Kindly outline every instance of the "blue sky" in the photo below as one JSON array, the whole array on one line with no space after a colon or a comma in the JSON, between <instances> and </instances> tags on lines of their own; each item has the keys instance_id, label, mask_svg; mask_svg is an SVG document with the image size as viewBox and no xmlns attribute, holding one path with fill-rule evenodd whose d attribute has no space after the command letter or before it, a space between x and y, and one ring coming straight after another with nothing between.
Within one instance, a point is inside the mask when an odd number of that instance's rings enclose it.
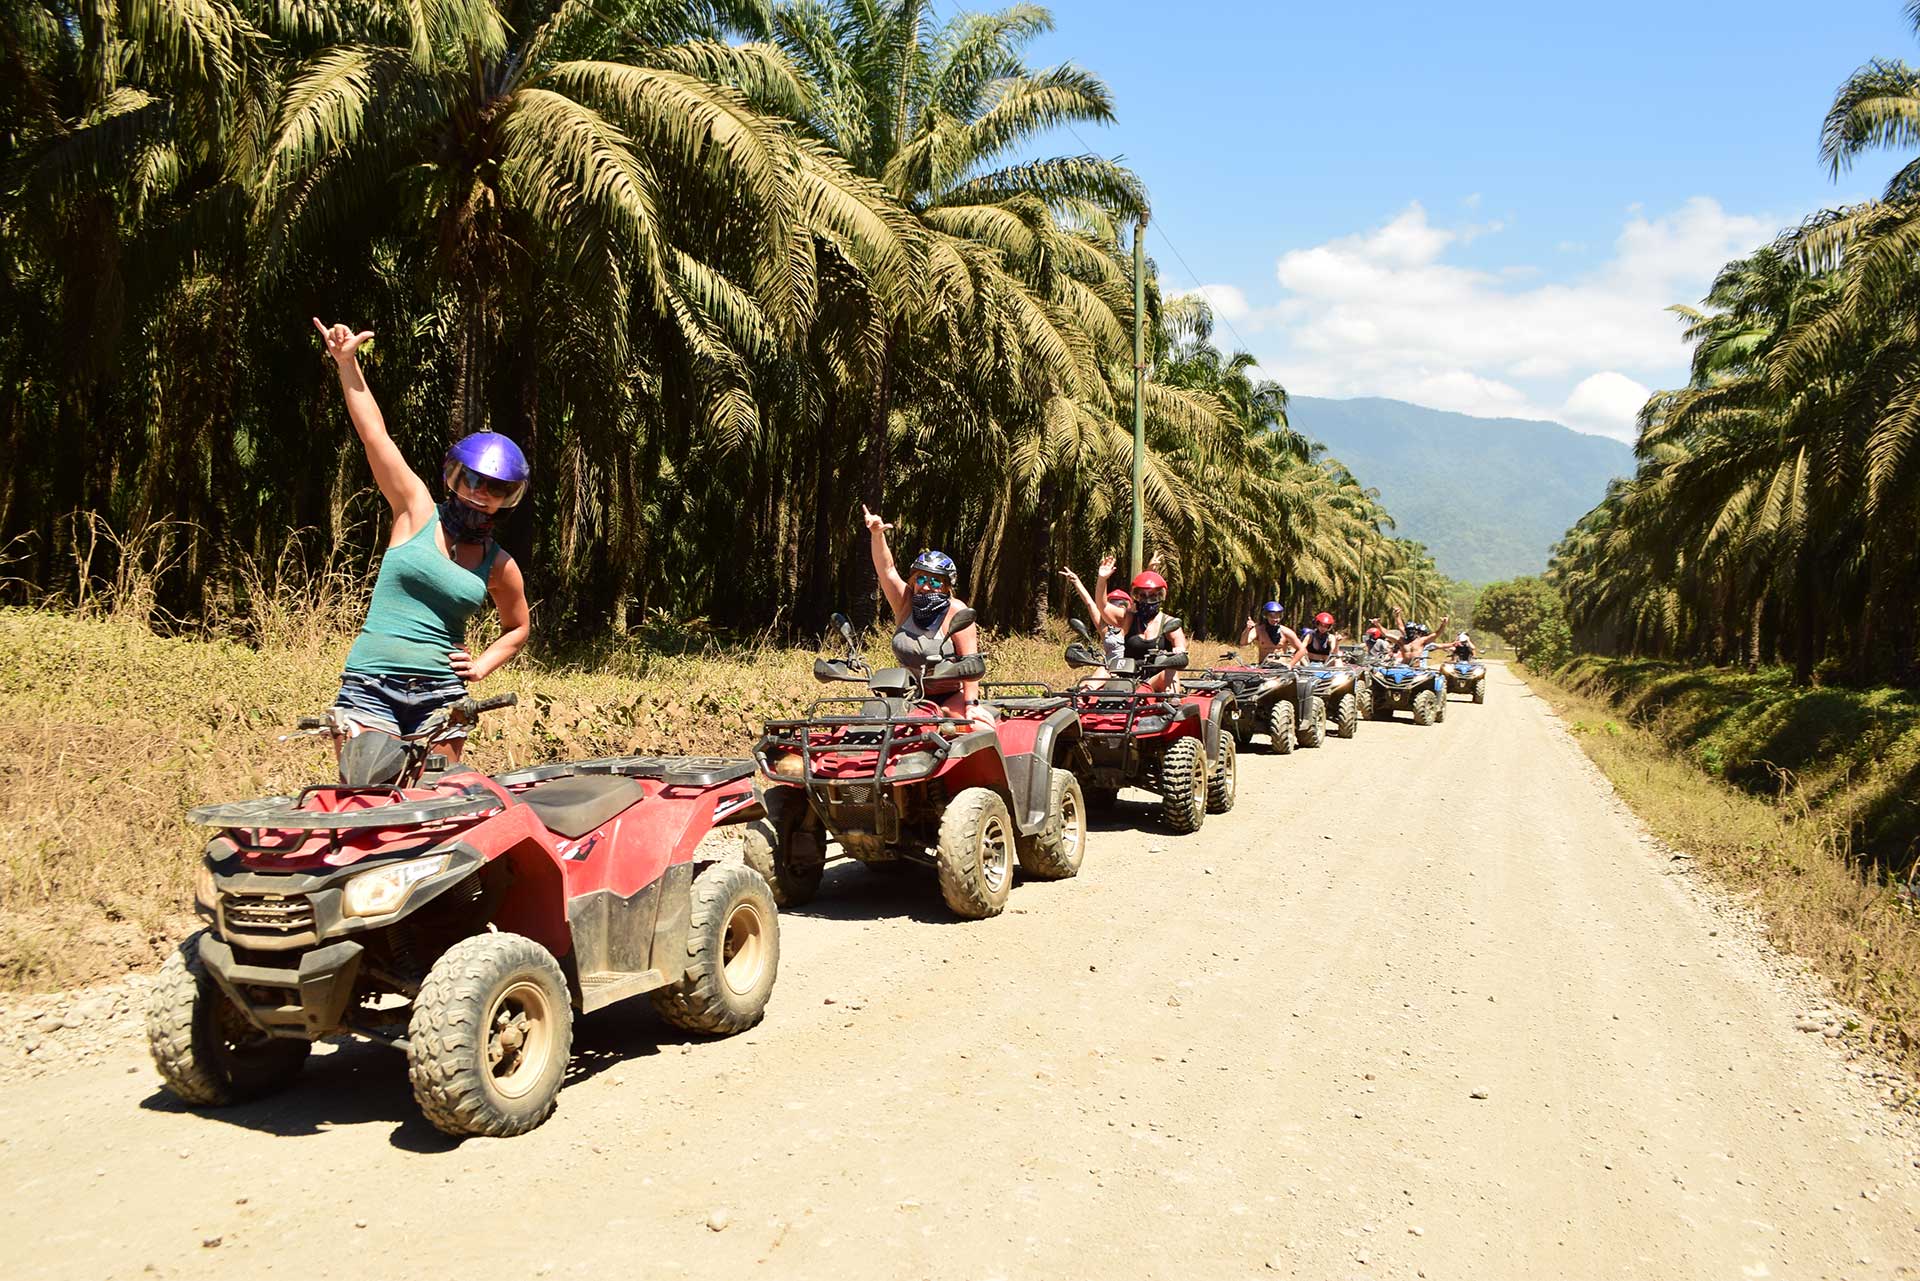
<instances>
[{"instance_id":1,"label":"blue sky","mask_svg":"<svg viewBox=\"0 0 1920 1281\"><path fill-rule=\"evenodd\" d=\"M1036 66L1070 59L1101 75L1116 93L1120 123L1079 133L1094 150L1121 155L1149 183L1157 216L1147 242L1170 292L1202 286L1267 373L1302 395L1383 394L1465 412L1551 418L1581 429L1630 438L1632 413L1647 389L1683 380L1687 355L1666 303L1697 300L1720 265L1817 209L1874 194L1898 161L1880 156L1831 182L1817 158L1818 129L1839 83L1872 57L1920 58L1898 0L1830 0L1826 3L1623 2L1572 9L1535 3L1259 3L1231 0L1181 6L1135 0L1053 0L1056 28L1029 51ZM1075 138L1057 134L1048 150L1080 150ZM1221 325L1222 345L1243 345Z\"/></svg>"}]
</instances>

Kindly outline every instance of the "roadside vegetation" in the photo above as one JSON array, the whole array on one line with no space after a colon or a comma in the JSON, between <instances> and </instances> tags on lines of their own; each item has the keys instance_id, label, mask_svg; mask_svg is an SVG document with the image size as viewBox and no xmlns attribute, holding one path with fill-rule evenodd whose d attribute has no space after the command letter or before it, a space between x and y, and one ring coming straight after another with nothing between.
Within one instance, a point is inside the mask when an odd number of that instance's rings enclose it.
<instances>
[{"instance_id":1,"label":"roadside vegetation","mask_svg":"<svg viewBox=\"0 0 1920 1281\"><path fill-rule=\"evenodd\" d=\"M1898 60L1875 60L1840 86L1821 133L1820 159L1835 177L1871 150L1892 150L1909 158L1877 201L1822 212L1723 269L1701 307L1676 306L1694 350L1689 385L1653 395L1642 412L1638 470L1574 527L1556 553L1549 576L1561 590L1578 645L1594 652L1790 668L1795 683L1916 684L1920 673L1920 414L1920 260L1913 253L1920 214L1920 70ZM1909 3L1906 14L1920 34L1920 3Z\"/></svg>"},{"instance_id":2,"label":"roadside vegetation","mask_svg":"<svg viewBox=\"0 0 1920 1281\"><path fill-rule=\"evenodd\" d=\"M1911 888L1920 831L1920 716L1920 697L1900 690L1802 692L1783 667L1747 672L1703 671L1671 662L1585 658L1545 676L1529 670L1528 681L1556 708L1584 749L1653 832L1753 904L1776 946L1805 958L1832 982L1837 995L1869 1017L1862 1034L1893 1057L1920 1068L1920 910Z\"/></svg>"}]
</instances>

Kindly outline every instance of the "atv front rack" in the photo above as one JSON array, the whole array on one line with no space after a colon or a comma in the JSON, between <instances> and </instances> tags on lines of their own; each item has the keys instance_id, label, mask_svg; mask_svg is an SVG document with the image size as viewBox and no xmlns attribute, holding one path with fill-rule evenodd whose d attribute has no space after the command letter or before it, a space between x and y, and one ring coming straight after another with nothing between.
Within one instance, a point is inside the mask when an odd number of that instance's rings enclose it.
<instances>
[{"instance_id":1,"label":"atv front rack","mask_svg":"<svg viewBox=\"0 0 1920 1281\"><path fill-rule=\"evenodd\" d=\"M337 811L325 811L299 808L301 798L281 796L196 807L187 813L189 823L233 831L334 831L373 830L425 825L480 817L505 808L500 798L475 783L450 796Z\"/></svg>"},{"instance_id":2,"label":"atv front rack","mask_svg":"<svg viewBox=\"0 0 1920 1281\"><path fill-rule=\"evenodd\" d=\"M617 776L657 780L670 787L680 786L706 788L748 777L754 771L754 761L741 758L695 757L615 756L530 766L496 776L495 781L502 786L512 788L568 777L587 775Z\"/></svg>"},{"instance_id":3,"label":"atv front rack","mask_svg":"<svg viewBox=\"0 0 1920 1281\"><path fill-rule=\"evenodd\" d=\"M763 775L776 781L802 785L819 811L849 827L861 826L889 844L898 840L902 824L901 808L892 796L892 785L917 782L932 775L966 736L983 731L970 717L943 715L811 715L805 719L769 721L753 752ZM859 769L844 773L821 773L816 761L823 756L859 759ZM877 698L821 699L816 707L840 703L866 706ZM785 772L779 767L797 757L801 767L798 775ZM917 756L910 771L898 758L909 752ZM872 772L865 769L864 758L872 755Z\"/></svg>"}]
</instances>

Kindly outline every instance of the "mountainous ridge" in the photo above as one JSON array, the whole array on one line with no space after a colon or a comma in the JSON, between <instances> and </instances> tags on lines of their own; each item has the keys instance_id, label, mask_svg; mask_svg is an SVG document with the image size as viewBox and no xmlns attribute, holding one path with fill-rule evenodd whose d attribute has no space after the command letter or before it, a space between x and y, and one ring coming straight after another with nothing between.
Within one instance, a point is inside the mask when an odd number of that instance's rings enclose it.
<instances>
[{"instance_id":1,"label":"mountainous ridge","mask_svg":"<svg viewBox=\"0 0 1920 1281\"><path fill-rule=\"evenodd\" d=\"M1443 572L1454 578L1481 583L1543 571L1552 547L1576 521L1603 498L1609 480L1633 473L1632 447L1613 439L1580 433L1557 423L1538 420L1476 417L1384 398L1330 399L1295 395L1289 399L1289 419L1296 430L1326 446L1328 454L1351 469L1363 485L1377 488L1401 535L1426 544Z\"/></svg>"}]
</instances>

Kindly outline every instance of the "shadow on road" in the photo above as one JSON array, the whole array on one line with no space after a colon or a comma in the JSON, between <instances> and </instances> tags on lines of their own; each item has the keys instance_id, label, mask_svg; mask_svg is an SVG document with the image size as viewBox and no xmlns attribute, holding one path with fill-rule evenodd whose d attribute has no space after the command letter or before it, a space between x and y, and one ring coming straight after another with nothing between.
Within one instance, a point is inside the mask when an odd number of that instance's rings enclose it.
<instances>
[{"instance_id":1,"label":"shadow on road","mask_svg":"<svg viewBox=\"0 0 1920 1281\"><path fill-rule=\"evenodd\" d=\"M423 1118L413 1099L404 1054L388 1047L358 1040L320 1047L288 1091L260 1101L223 1108L193 1108L159 1088L138 1104L148 1112L196 1113L203 1119L284 1138L314 1137L339 1128L371 1124L391 1127L389 1142L399 1150L427 1154L451 1151L465 1140L442 1134ZM666 1049L708 1040L682 1032L657 1019L646 1000L635 998L586 1017L575 1016L573 1049L561 1095L561 1107L566 1105L566 1092L610 1068L659 1055Z\"/></svg>"}]
</instances>

